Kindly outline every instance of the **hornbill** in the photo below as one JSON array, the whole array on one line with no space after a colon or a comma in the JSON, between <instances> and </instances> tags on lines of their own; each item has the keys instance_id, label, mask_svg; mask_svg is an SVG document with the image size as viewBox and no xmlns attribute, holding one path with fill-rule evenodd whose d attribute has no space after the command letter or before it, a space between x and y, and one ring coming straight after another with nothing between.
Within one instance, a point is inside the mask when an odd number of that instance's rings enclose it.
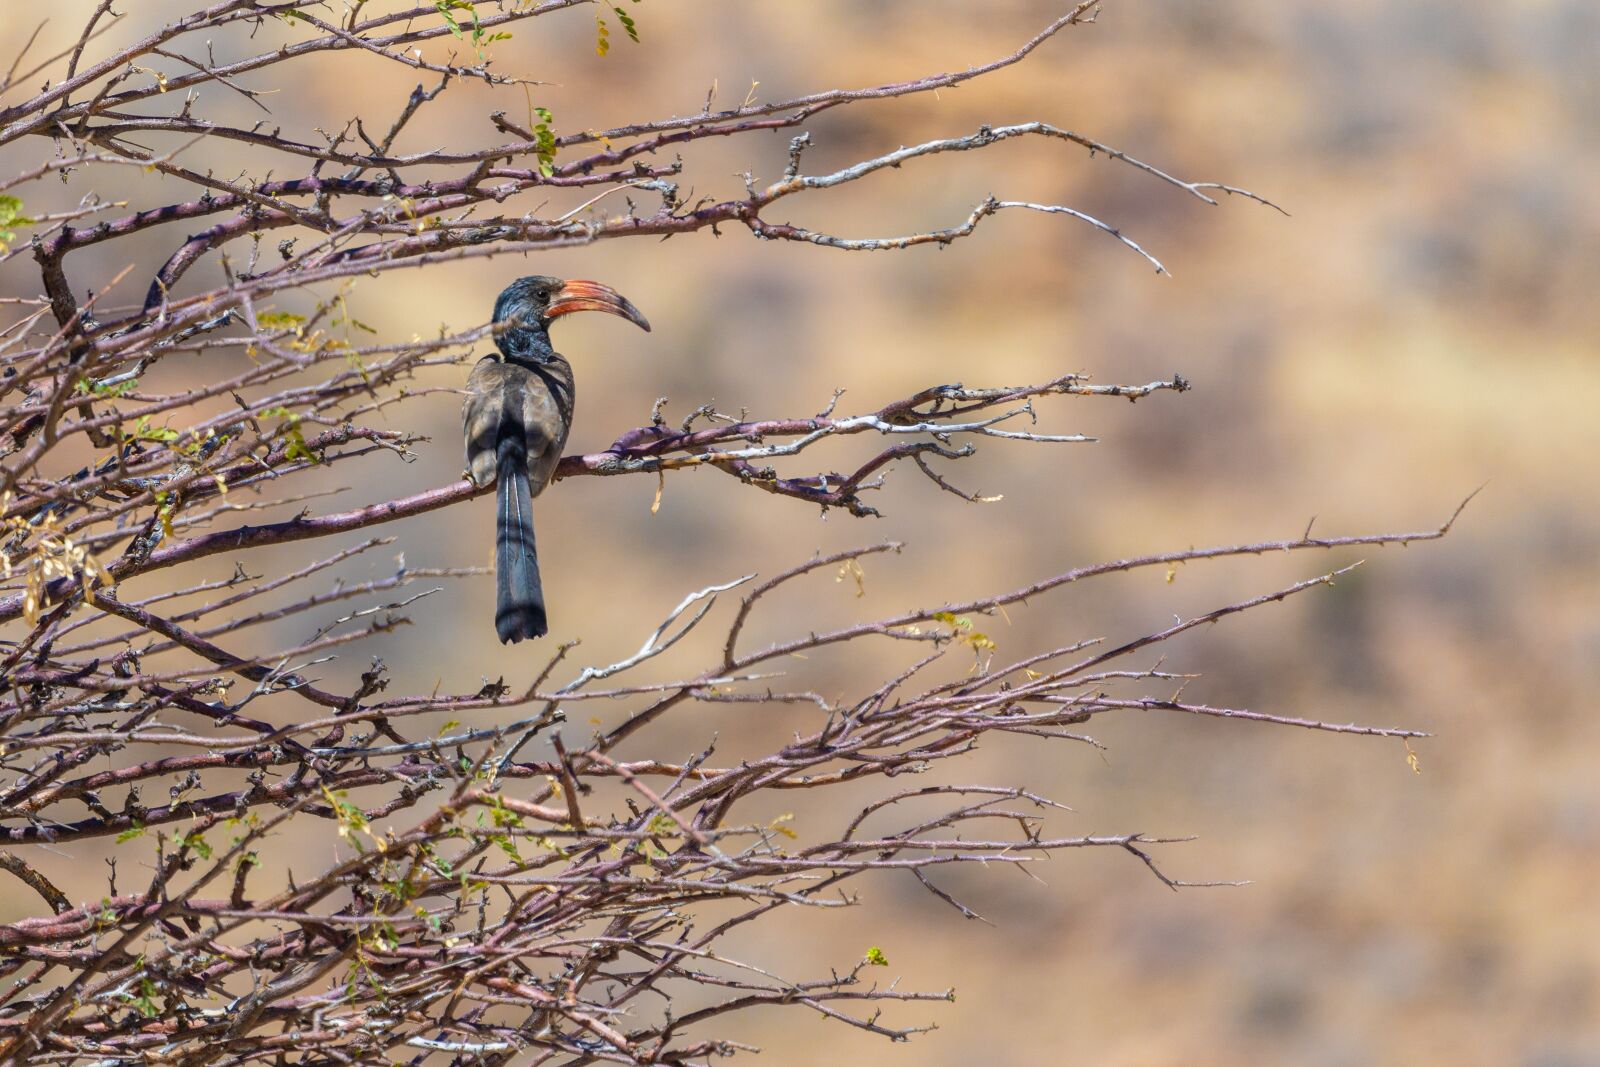
<instances>
[{"instance_id":1,"label":"hornbill","mask_svg":"<svg viewBox=\"0 0 1600 1067\"><path fill-rule=\"evenodd\" d=\"M651 328L642 314L627 300L607 286L591 281L534 276L516 279L500 293L493 311L493 337L499 351L480 360L469 375L463 418L469 478L481 488L497 481L496 629L502 644L545 635L547 620L536 552L530 501L547 486L562 455L574 412L574 378L570 363L553 349L548 332L553 319L578 311L604 311L626 318L648 332Z\"/></svg>"}]
</instances>

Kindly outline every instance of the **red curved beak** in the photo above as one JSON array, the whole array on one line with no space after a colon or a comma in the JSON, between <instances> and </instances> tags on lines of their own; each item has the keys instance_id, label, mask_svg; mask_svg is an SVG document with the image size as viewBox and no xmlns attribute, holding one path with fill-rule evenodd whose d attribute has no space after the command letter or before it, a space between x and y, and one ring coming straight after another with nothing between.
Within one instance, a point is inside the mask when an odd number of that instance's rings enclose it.
<instances>
[{"instance_id":1,"label":"red curved beak","mask_svg":"<svg viewBox=\"0 0 1600 1067\"><path fill-rule=\"evenodd\" d=\"M565 281L561 289L556 292L546 313L548 319L580 311L600 311L624 317L648 333L651 329L650 324L633 304L610 287L594 281L574 279Z\"/></svg>"}]
</instances>

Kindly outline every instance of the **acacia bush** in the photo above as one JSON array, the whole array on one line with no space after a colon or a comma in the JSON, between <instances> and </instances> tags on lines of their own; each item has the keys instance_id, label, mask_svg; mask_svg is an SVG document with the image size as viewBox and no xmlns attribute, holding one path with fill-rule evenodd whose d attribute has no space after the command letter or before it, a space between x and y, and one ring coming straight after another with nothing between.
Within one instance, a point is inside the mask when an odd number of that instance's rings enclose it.
<instances>
[{"instance_id":1,"label":"acacia bush","mask_svg":"<svg viewBox=\"0 0 1600 1067\"><path fill-rule=\"evenodd\" d=\"M869 252L960 241L996 213L1022 211L1091 225L1162 272L1164 267L1116 225L1067 206L984 197L942 229L853 237L774 220L774 212L904 165L1024 138L1111 158L1125 174L1205 204L1254 193L1176 176L1047 120L985 127L810 173L806 125L815 115L982 80L1098 14L1091 1L1063 13L1010 54L969 70L725 109L639 120L602 131L566 131L527 81L503 72L495 50L548 19L593 19L597 51L648 34L653 5L595 5L585 0L296 3L232 0L158 16L96 0L67 52L33 56L29 39L0 89L0 227L7 292L0 355L4 583L0 583L0 861L34 914L0 927L0 1063L697 1063L744 1047L717 1035L720 1015L782 1004L901 1040L924 1018L884 1018L884 1003L948 998L873 981L879 948L814 977L724 951L727 934L782 909L848 907L862 878L902 872L965 916L977 913L938 884L944 865L1029 863L1066 848L1120 849L1176 889L1143 833L1067 836L1051 828L1056 802L1009 782L962 781L962 761L986 734L1090 744L1080 725L1115 712L1153 710L1404 739L1419 733L1192 703L1158 654L1177 635L1332 582L1345 567L1114 643L1065 634L1044 654L1007 659L982 628L1007 606L1114 573L1231 556L1426 541L1449 529L1192 548L1082 567L1015 589L826 627L777 602L803 582L863 580L862 560L901 548L881 541L691 590L626 659L580 665L571 644L554 649L532 683L395 695L377 658L334 685L325 666L428 609L426 582L473 578L482 568L408 568L359 584L327 580L343 561L406 540L406 519L479 495L465 479L335 511L315 476L430 447L396 415L442 386L417 383L428 367L465 367L486 345L482 321L402 343L371 340L348 282L460 259L576 249L602 241L745 228L758 238ZM1035 408L1184 392L1183 378L1115 386L1065 372L1033 385L940 385L859 407L757 416L702 407L676 425L658 409L604 451L565 456L557 477L646 476L705 466L794 506L869 516L885 470L906 465L958 500L978 499L949 474L976 447L1059 447L1089 439L1038 431ZM387 116L329 113L316 130L212 117L211 105L293 92L296 64L320 52L411 68L423 82ZM688 198L684 145L790 136L784 173L730 200ZM731 703L794 708L793 741L758 758L721 760L695 709ZM781 795L791 809L856 782L878 783L875 799L835 827L751 818L752 798ZM475 82L501 105L460 124L463 145L412 148L407 123ZM102 897L77 902L57 887L62 846L96 837L121 844ZM808 653L872 663L876 683L842 698L788 683L780 666ZM260 863L263 842L286 837L329 844L292 875ZM563 741L567 714L599 704L623 710L618 726ZM119 198L128 174L159 174L184 197L131 204ZM305 541L305 564L281 573L254 573L253 550ZM93 294L73 284L75 263L132 262ZM288 620L307 634L287 647L258 635ZM243 175L215 165L218 145L253 160ZM938 768L937 785L893 780Z\"/></svg>"}]
</instances>

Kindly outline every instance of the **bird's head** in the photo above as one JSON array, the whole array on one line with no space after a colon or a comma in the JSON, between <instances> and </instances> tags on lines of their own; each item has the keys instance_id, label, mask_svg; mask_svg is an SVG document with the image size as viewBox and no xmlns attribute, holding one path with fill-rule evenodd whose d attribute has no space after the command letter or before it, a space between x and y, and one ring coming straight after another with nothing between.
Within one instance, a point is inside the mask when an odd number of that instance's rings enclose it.
<instances>
[{"instance_id":1,"label":"bird's head","mask_svg":"<svg viewBox=\"0 0 1600 1067\"><path fill-rule=\"evenodd\" d=\"M652 328L645 318L631 302L609 287L594 281L574 279L568 280L546 276L528 276L516 279L502 291L496 301L493 316L496 344L509 356L515 355L521 340L547 340L548 326L558 317L580 311L600 311L624 317L647 332Z\"/></svg>"}]
</instances>

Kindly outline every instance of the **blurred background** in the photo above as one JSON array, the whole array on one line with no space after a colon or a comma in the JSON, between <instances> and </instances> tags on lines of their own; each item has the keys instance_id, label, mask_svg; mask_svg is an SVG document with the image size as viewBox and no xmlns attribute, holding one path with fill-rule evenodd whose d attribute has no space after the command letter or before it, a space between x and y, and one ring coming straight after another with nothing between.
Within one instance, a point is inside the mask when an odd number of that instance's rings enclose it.
<instances>
[{"instance_id":1,"label":"blurred background","mask_svg":"<svg viewBox=\"0 0 1600 1067\"><path fill-rule=\"evenodd\" d=\"M539 502L539 534L557 639L582 636L586 663L624 656L688 590L884 537L908 543L902 556L867 562L866 597L824 579L791 602L794 624L820 613L874 613L994 591L1090 562L1194 545L1330 534L1432 529L1486 482L1448 539L1409 547L1156 569L1039 600L989 628L1004 656L1094 635L1126 638L1364 557L1368 564L1336 586L1185 636L1166 665L1202 673L1187 697L1281 714L1429 730L1414 774L1399 743L1151 713L1092 724L1108 751L1023 739L989 743L960 776L1024 784L1074 807L1055 830L1200 835L1161 856L1175 878L1250 880L1248 887L1169 892L1126 854L1062 854L1035 873L973 870L940 882L994 924L971 923L909 879L861 883L862 907L799 915L746 935L744 958L798 977L849 965L876 944L903 986L958 991L955 1004L895 1008L894 1023L937 1022L939 1031L896 1046L796 1010L738 1019L723 1033L764 1047L761 1063L793 1067L874 1057L884 1064L1476 1063L1555 1067L1600 1064L1600 708L1600 349L1600 9L1589 0L1514 0L1510 3L1112 0L1095 25L1070 29L1015 69L933 96L831 112L812 122L808 173L988 124L1043 120L1084 133L1190 180L1230 182L1274 198L1291 217L1236 198L1214 208L1123 166L1055 142L1020 142L918 162L839 193L788 200L772 218L853 237L953 226L985 196L1064 203L1117 224L1171 268L1168 279L1103 235L1071 220L1009 213L948 248L861 255L751 238L742 230L392 273L356 287L354 314L395 339L483 322L499 287L521 272L598 277L630 296L655 323L648 339L598 315L569 322L558 340L580 369L575 449L601 449L668 395L670 419L708 402L761 415L810 415L842 387L841 411L868 410L933 383L1022 384L1073 371L1131 384L1182 373L1195 389L1137 404L1067 397L1042 407L1046 429L1096 434L1099 444L1041 447L994 441L946 475L1001 502L969 506L904 468L873 501L883 519L822 515L705 470L669 477L658 514L650 479L571 479ZM633 8L644 40L596 57L588 11L546 18L495 48L500 69L554 83L534 91L562 131L698 111L714 83L722 106L963 68L1008 53L1067 6L1030 0L822 0L785 5L699 0ZM394 693L532 679L546 656L487 643L492 586L483 580L441 592L418 625L368 645L395 669ZM307 64L269 103L287 129L335 128L355 113L382 130L414 82L374 57L345 55ZM375 467L345 501L402 495L454 479L460 470L458 401L436 395L398 416L435 439L416 464ZM485 563L493 505L483 500L388 529L413 565ZM701 146L686 156L685 194L724 197L781 173L788 134ZM678 759L720 733L726 750L771 749L797 727L765 710L674 726L623 751ZM488 111L523 103L464 86L449 109L422 112L401 149L486 141ZM840 694L886 673L879 662L827 664ZM238 147L204 145L221 173L260 162ZM78 258L74 284L90 288L122 267ZM5 296L35 294L25 260L0 277ZM796 826L833 827L845 807L797 811ZM47 30L63 37L93 5L73 0ZM869 454L860 440L820 455L837 470ZM128 176L135 199L164 203L158 177ZM303 556L291 549L251 557L266 570ZM181 235L160 230L147 247L156 262Z\"/></svg>"}]
</instances>

